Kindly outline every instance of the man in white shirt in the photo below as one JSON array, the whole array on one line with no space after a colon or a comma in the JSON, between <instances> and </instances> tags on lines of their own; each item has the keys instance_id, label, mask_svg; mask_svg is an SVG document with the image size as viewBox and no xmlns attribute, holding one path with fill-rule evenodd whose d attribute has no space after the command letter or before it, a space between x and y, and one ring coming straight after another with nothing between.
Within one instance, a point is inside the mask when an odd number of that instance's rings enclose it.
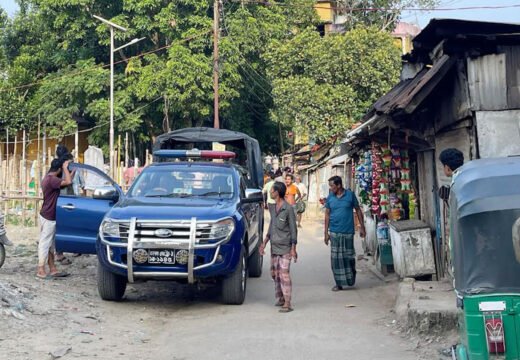
<instances>
[{"instance_id":1,"label":"man in white shirt","mask_svg":"<svg viewBox=\"0 0 520 360\"><path fill-rule=\"evenodd\" d=\"M297 221L298 227L302 228L301 227L301 225L302 215L305 210L305 202L308 194L306 185L301 182L301 176L297 175L296 177L296 181L295 183L299 190L301 195L297 202L296 209L297 207Z\"/></svg>"}]
</instances>

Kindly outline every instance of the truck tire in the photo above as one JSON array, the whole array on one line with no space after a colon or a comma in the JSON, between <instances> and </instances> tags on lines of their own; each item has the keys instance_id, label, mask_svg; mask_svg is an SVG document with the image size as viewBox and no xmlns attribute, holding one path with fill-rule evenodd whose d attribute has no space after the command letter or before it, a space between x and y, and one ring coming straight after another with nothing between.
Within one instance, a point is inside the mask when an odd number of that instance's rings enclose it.
<instances>
[{"instance_id":1,"label":"truck tire","mask_svg":"<svg viewBox=\"0 0 520 360\"><path fill-rule=\"evenodd\" d=\"M224 304L235 305L240 305L244 302L247 284L247 267L246 263L245 250L242 246L239 262L236 268L233 273L229 276L223 279L221 285L222 297L222 301Z\"/></svg>"},{"instance_id":2,"label":"truck tire","mask_svg":"<svg viewBox=\"0 0 520 360\"><path fill-rule=\"evenodd\" d=\"M253 278L257 278L261 277L262 273L263 261L263 256L261 256L259 252L259 248L257 247L254 251L249 258L248 263L248 270L249 276Z\"/></svg>"},{"instance_id":3,"label":"truck tire","mask_svg":"<svg viewBox=\"0 0 520 360\"><path fill-rule=\"evenodd\" d=\"M103 300L112 301L119 301L123 298L126 288L127 283L126 279L122 276L113 273L107 270L98 262L97 272L97 276L98 292L100 296Z\"/></svg>"},{"instance_id":4,"label":"truck tire","mask_svg":"<svg viewBox=\"0 0 520 360\"><path fill-rule=\"evenodd\" d=\"M0 269L3 265L5 260L6 255L4 245L2 244L0 244Z\"/></svg>"}]
</instances>

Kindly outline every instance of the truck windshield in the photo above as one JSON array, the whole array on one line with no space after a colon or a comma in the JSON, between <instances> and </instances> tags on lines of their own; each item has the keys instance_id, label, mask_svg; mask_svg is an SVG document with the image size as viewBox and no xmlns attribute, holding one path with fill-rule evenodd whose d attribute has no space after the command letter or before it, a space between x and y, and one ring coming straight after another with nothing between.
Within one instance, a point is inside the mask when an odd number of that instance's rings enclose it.
<instances>
[{"instance_id":1,"label":"truck windshield","mask_svg":"<svg viewBox=\"0 0 520 360\"><path fill-rule=\"evenodd\" d=\"M199 168L187 167L183 169L177 169L173 170L170 168L151 167L144 171L131 188L128 194L129 197L194 197L223 198L228 199L233 197L234 191L234 186L232 173L230 169L222 168L224 169L209 167Z\"/></svg>"}]
</instances>

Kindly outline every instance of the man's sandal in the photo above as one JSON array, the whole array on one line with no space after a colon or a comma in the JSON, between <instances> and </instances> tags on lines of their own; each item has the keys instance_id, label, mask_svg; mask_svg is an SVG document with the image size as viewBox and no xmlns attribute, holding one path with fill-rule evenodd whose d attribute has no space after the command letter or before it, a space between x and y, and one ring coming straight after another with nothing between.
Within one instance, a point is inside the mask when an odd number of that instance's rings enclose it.
<instances>
[{"instance_id":1,"label":"man's sandal","mask_svg":"<svg viewBox=\"0 0 520 360\"><path fill-rule=\"evenodd\" d=\"M274 306L281 307L285 304L285 301L284 300L280 300L274 304L276 305Z\"/></svg>"},{"instance_id":2,"label":"man's sandal","mask_svg":"<svg viewBox=\"0 0 520 360\"><path fill-rule=\"evenodd\" d=\"M281 313L288 313L293 311L293 308L289 307L283 307L278 311Z\"/></svg>"}]
</instances>

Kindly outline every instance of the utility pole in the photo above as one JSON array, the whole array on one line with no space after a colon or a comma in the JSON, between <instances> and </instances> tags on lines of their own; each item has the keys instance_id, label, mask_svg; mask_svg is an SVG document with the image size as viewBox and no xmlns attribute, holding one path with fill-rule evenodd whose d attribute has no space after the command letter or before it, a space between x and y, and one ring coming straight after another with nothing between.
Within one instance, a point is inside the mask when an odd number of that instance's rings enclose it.
<instances>
[{"instance_id":1,"label":"utility pole","mask_svg":"<svg viewBox=\"0 0 520 360\"><path fill-rule=\"evenodd\" d=\"M220 30L219 19L220 16L219 11L219 0L214 0L214 22L213 39L214 43L213 64L213 71L214 93L214 128L220 128L219 113L219 45L218 47Z\"/></svg>"}]
</instances>

